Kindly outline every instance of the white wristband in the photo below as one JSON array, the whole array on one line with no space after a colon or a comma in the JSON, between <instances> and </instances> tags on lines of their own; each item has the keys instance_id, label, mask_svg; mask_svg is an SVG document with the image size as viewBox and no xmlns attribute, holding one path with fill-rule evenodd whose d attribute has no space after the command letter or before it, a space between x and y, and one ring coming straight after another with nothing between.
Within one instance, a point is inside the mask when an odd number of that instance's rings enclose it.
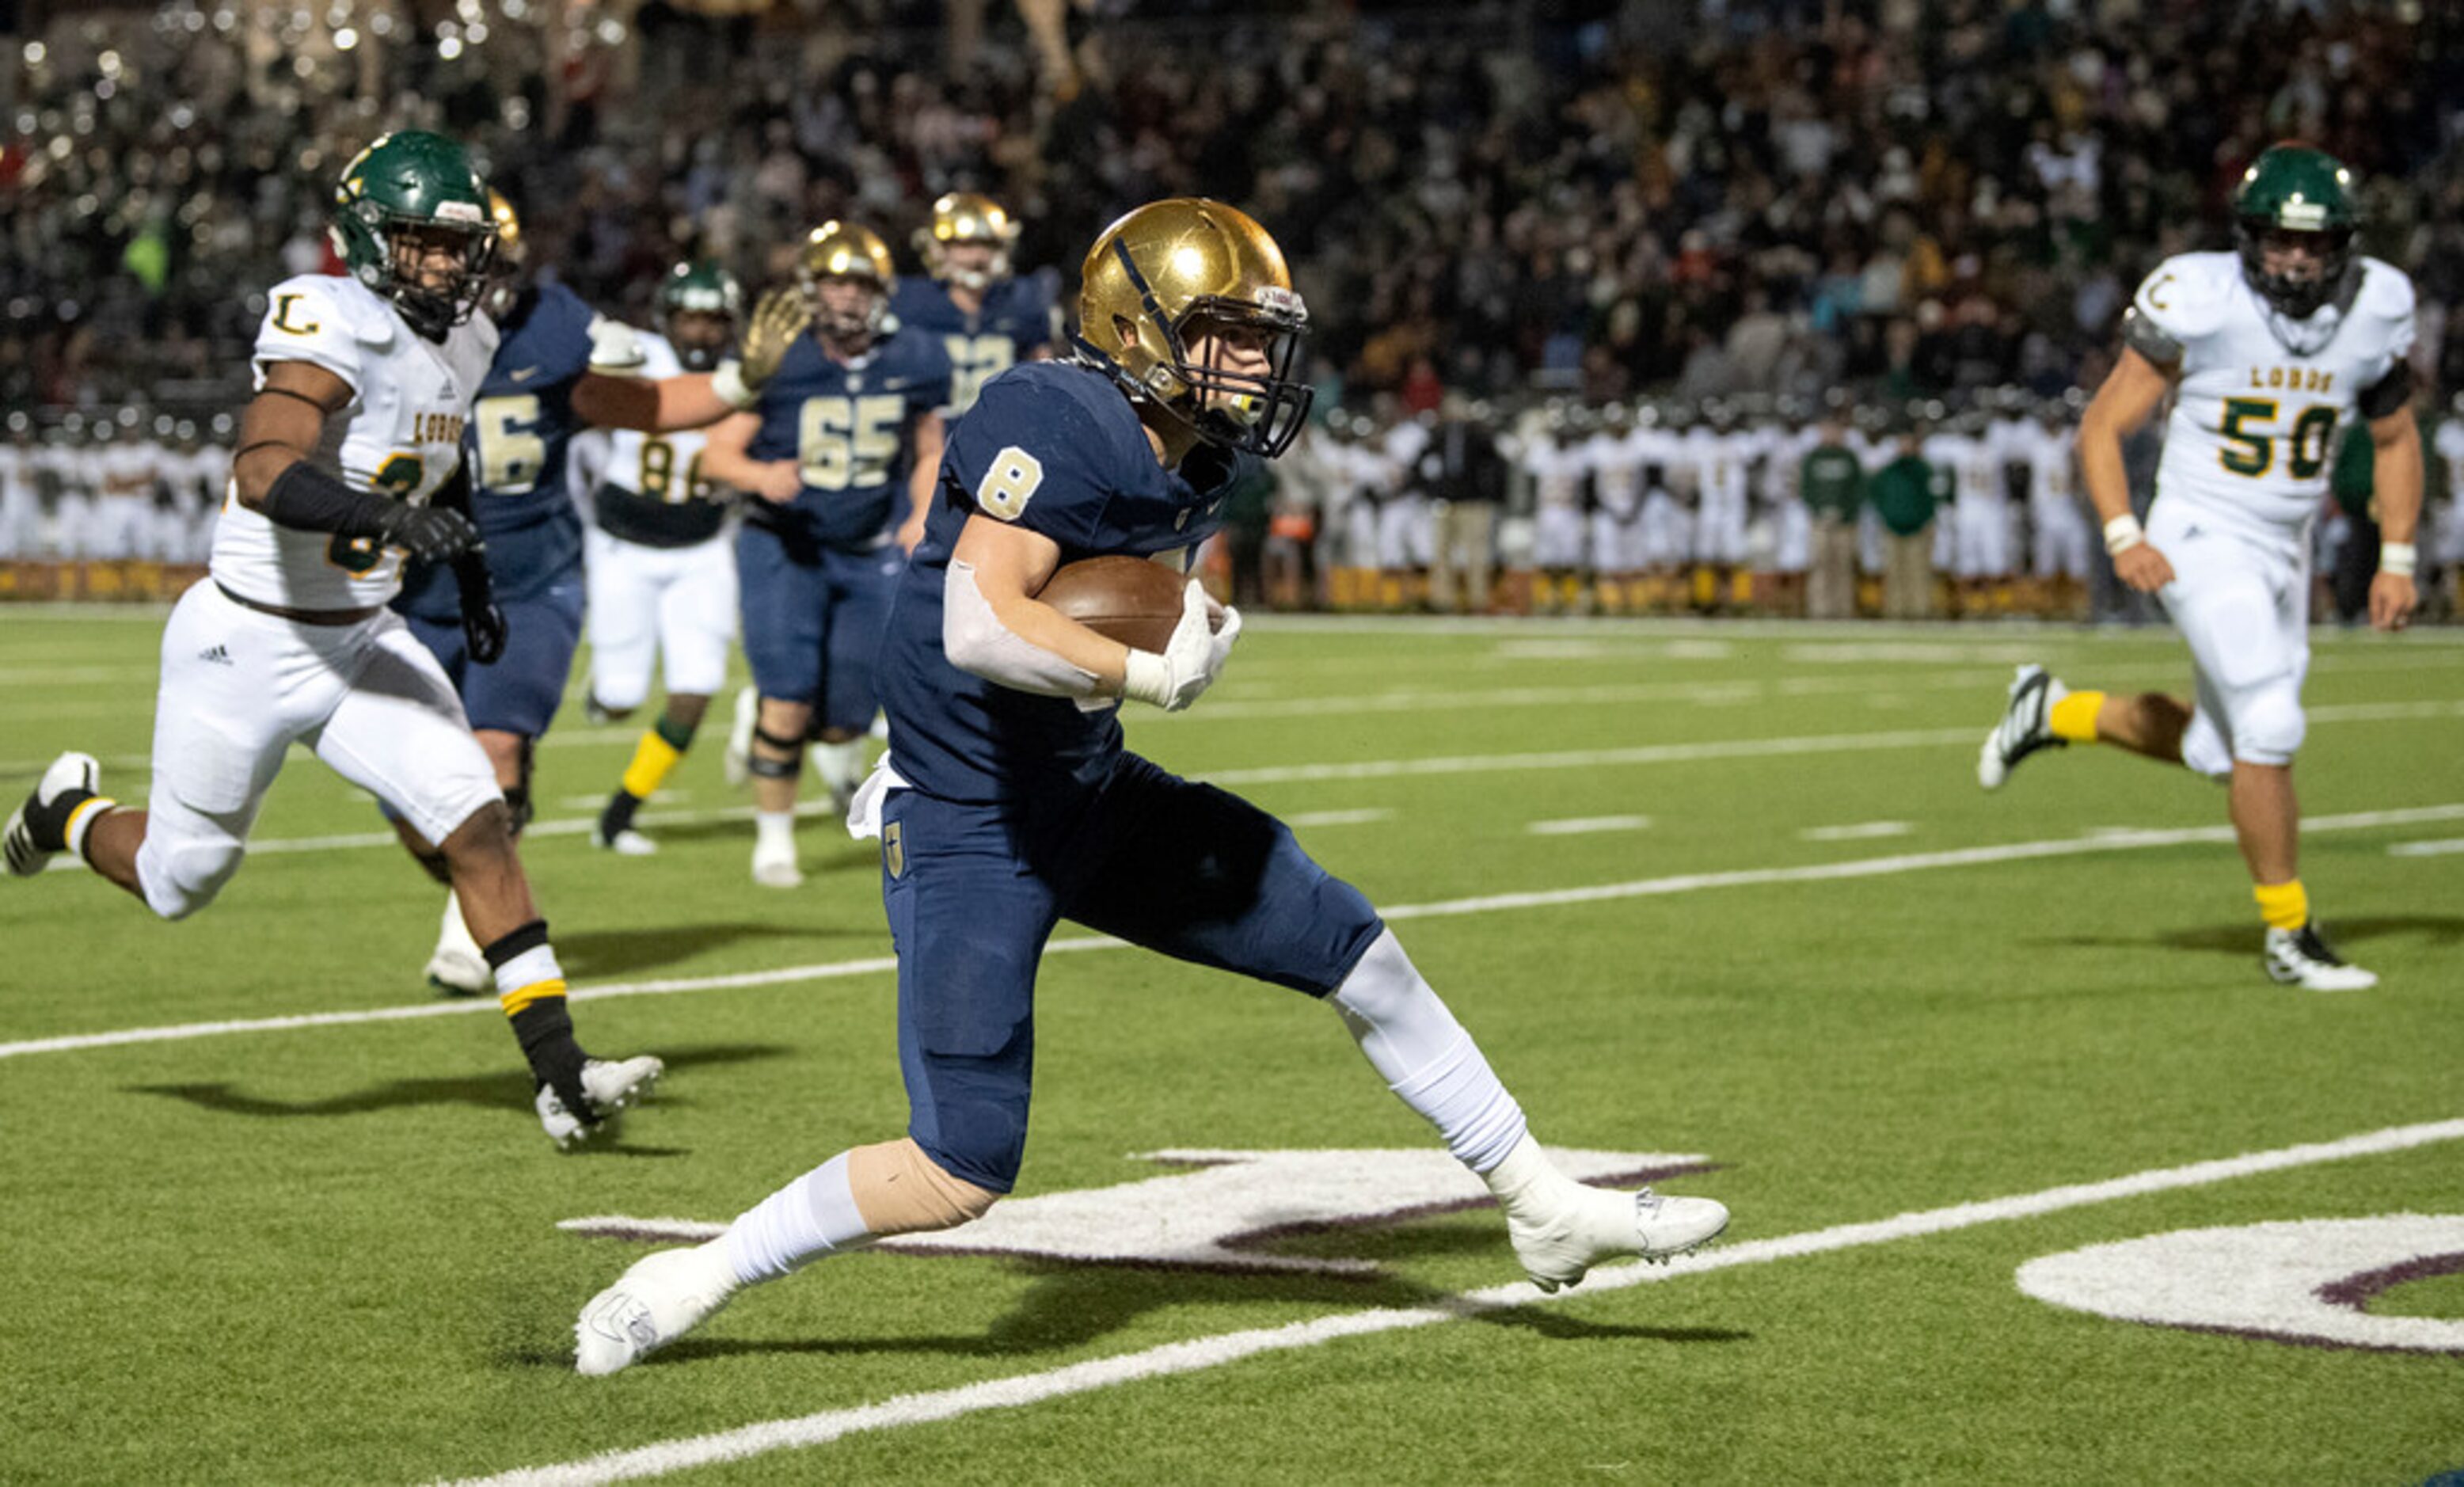
<instances>
[{"instance_id":1,"label":"white wristband","mask_svg":"<svg viewBox=\"0 0 2464 1487\"><path fill-rule=\"evenodd\" d=\"M1160 654L1132 647L1128 649L1125 663L1123 691L1124 697L1160 707L1166 706L1169 699L1171 680L1169 667Z\"/></svg>"},{"instance_id":2,"label":"white wristband","mask_svg":"<svg viewBox=\"0 0 2464 1487\"><path fill-rule=\"evenodd\" d=\"M2415 544L2409 542L2383 542L2380 553L2379 572L2409 578L2416 574L2417 551Z\"/></svg>"},{"instance_id":3,"label":"white wristband","mask_svg":"<svg viewBox=\"0 0 2464 1487\"><path fill-rule=\"evenodd\" d=\"M750 409L759 399L759 390L747 386L742 379L740 363L733 358L723 361L712 376L711 385L715 394L738 410Z\"/></svg>"},{"instance_id":4,"label":"white wristband","mask_svg":"<svg viewBox=\"0 0 2464 1487\"><path fill-rule=\"evenodd\" d=\"M2109 556L2116 556L2144 543L2145 535L2136 515L2126 513L2110 520L2103 525L2103 541Z\"/></svg>"}]
</instances>

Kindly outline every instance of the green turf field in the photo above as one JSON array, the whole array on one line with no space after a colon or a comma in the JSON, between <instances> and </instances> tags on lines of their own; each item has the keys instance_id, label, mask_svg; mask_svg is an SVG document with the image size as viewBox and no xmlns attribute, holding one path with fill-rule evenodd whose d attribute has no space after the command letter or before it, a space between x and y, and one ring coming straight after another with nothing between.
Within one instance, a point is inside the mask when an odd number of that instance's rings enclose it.
<instances>
[{"instance_id":1,"label":"green turf field","mask_svg":"<svg viewBox=\"0 0 2464 1487\"><path fill-rule=\"evenodd\" d=\"M2013 661L2041 656L2076 684L2182 689L2188 661L2165 631L1260 622L1221 685L1186 715L1134 714L1133 745L1259 799L1380 905L1552 1145L1708 1165L1662 1185L1723 1199L1737 1218L1719 1248L1664 1271L1610 1271L1545 1304L1520 1280L1497 1213L1483 1205L1380 1221L1268 1201L1242 1212L1270 1270L1144 1263L1134 1217L1034 1254L865 1253L750 1293L687 1342L611 1380L570 1372L572 1315L643 1248L558 1225L588 1216L721 1222L838 1148L896 1135L904 1120L873 853L819 819L805 826L803 890L750 886L750 832L711 730L643 820L666 850L640 862L591 852L583 836L635 733L568 719L542 750L528 863L595 1051L662 1053L671 1077L606 1148L561 1157L537 1130L517 1049L494 1009L440 1002L420 982L441 900L354 791L297 753L265 808L251 863L209 913L167 926L79 869L0 883L0 1106L11 1303L0 1309L0 1478L14 1481L428 1482L624 1456L539 1481L660 1474L700 1482L1962 1481L2417 1482L2464 1466L2464 634L2319 635L2301 780L2312 902L2380 990L2332 997L2271 986L2219 788L2099 749L2040 756L1990 798L1971 772ZM1020 1193L994 1221L1136 1182L1223 1172L1148 1154L1434 1149L1320 1007L1131 950L1089 946L1046 961L1034 1136ZM0 610L0 781L12 800L61 747L101 754L107 786L143 798L159 619ZM2299 1263L2106 1265L2123 1314L2167 1279L2167 1326L2053 1303L2020 1288L2028 1262L2189 1230L2282 1235ZM2297 1345L2321 1320L2409 1330L2399 1347ZM2365 1302L2319 1301L2321 1279L2377 1273ZM2412 1228L2316 1223L2441 1214Z\"/></svg>"}]
</instances>

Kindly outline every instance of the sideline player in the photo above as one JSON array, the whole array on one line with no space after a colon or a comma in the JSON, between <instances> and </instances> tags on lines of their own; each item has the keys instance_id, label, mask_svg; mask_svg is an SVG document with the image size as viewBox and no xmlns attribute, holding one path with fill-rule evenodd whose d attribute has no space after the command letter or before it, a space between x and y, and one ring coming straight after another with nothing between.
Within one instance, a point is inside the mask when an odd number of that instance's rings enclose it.
<instances>
[{"instance_id":1,"label":"sideline player","mask_svg":"<svg viewBox=\"0 0 2464 1487\"><path fill-rule=\"evenodd\" d=\"M1048 356L1057 333L1057 312L1036 280L1013 277L1010 252L1021 230L1007 212L990 198L974 192L951 192L934 202L930 223L914 234L913 243L927 272L925 277L898 279L890 309L899 328L939 339L953 365L951 417L961 414L973 404L982 384L1015 362Z\"/></svg>"},{"instance_id":2,"label":"sideline player","mask_svg":"<svg viewBox=\"0 0 2464 1487\"><path fill-rule=\"evenodd\" d=\"M2297 862L2299 817L2291 768L2306 730L2299 693L2308 665L2308 535L2344 417L2357 409L2369 426L2383 542L2369 599L2372 623L2385 631L2404 628L2414 603L2414 530L2421 504L2424 464L2410 405L2414 289L2401 270L2353 251L2357 201L2346 167L2316 149L2278 143L2250 165L2233 197L2237 251L2176 255L2141 284L2123 326L2124 350L2080 422L2078 461L2122 581L2159 596L2193 654L2196 697L2070 690L2037 666L2023 666L1979 758L1979 781L1991 790L2027 755L2048 747L2102 741L2230 782L2229 808L2264 925L2263 966L2272 979L2320 992L2367 989L2377 976L2343 960L2313 924ZM2160 493L2145 531L2129 510L2120 446L2179 384L2157 479Z\"/></svg>"},{"instance_id":3,"label":"sideline player","mask_svg":"<svg viewBox=\"0 0 2464 1487\"><path fill-rule=\"evenodd\" d=\"M874 660L905 554L920 537L943 443L941 411L951 397L951 362L936 338L900 332L888 314L896 280L886 245L869 228L833 221L812 230L798 258L798 291L811 315L810 335L798 334L756 405L711 429L702 459L709 477L751 494L736 544L744 643L759 701L745 756L757 801L753 880L765 887L794 887L802 882L792 829L805 741L817 734L816 761L841 809L861 776L863 744L876 711Z\"/></svg>"},{"instance_id":4,"label":"sideline player","mask_svg":"<svg viewBox=\"0 0 2464 1487\"><path fill-rule=\"evenodd\" d=\"M703 432L587 432L574 444L574 484L594 514L586 564L592 657L587 709L595 722L627 717L648 698L654 658L664 663L667 698L659 719L645 733L592 834L592 844L628 856L650 855L657 844L633 826L634 815L686 753L724 675L737 626L737 584L728 518L733 493L710 480L703 467ZM657 297L658 334L643 336L644 375L655 378L717 368L742 316L742 293L735 277L714 262L676 264L664 280Z\"/></svg>"},{"instance_id":5,"label":"sideline player","mask_svg":"<svg viewBox=\"0 0 2464 1487\"><path fill-rule=\"evenodd\" d=\"M491 191L491 215L505 251L486 301L502 338L473 414L474 521L486 544L484 562L504 614L506 635L497 656L474 655L466 645L457 587L434 565L411 567L395 605L452 679L474 733L493 763L517 836L532 817L531 781L535 742L548 730L562 697L580 638L583 599L583 521L570 493L567 466L571 438L584 426L671 429L701 426L731 413L759 379L758 338L748 338L748 365L650 382L640 379L643 352L632 329L598 315L567 287L533 277L518 216L501 194ZM449 995L484 992L488 976L476 939L450 892L426 976ZM396 825L412 856L443 882L433 842L398 820Z\"/></svg>"},{"instance_id":6,"label":"sideline player","mask_svg":"<svg viewBox=\"0 0 2464 1487\"><path fill-rule=\"evenodd\" d=\"M164 633L148 808L123 808L99 793L97 760L77 752L57 758L5 829L7 866L29 876L67 850L168 920L207 908L241 866L249 831L293 741L301 742L432 842L468 916L536 1082L535 1107L547 1135L565 1146L647 1091L663 1070L658 1059L592 1060L574 1039L565 982L528 887L498 783L440 666L387 606L406 555L452 564L465 584L464 622L481 649L502 635L465 501L460 442L497 338L476 310L496 239L484 190L457 142L408 130L379 139L344 167L333 208L333 233L349 276L300 275L275 287L254 348L255 393L244 411L231 500L217 526L209 577L183 595Z\"/></svg>"},{"instance_id":7,"label":"sideline player","mask_svg":"<svg viewBox=\"0 0 2464 1487\"><path fill-rule=\"evenodd\" d=\"M891 1235L947 1229L983 1215L1018 1176L1026 1134L1036 971L1046 937L1063 916L1176 957L1272 981L1330 1005L1380 1076L1486 1182L1506 1211L1512 1246L1534 1282L1551 1291L1615 1256L1666 1257L1710 1240L1728 1220L1716 1201L1595 1190L1561 1174L1529 1133L1522 1110L1366 899L1308 858L1284 823L1236 797L1171 776L1124 749L1116 707L1126 697L1176 711L1196 702L1222 668L1242 623L1188 581L1181 620L1163 652L1133 650L1078 624L1033 598L1060 563L1097 554L1143 555L1187 571L1246 454L1280 455L1305 419L1311 392L1293 373L1307 314L1274 241L1247 216L1216 202L1178 198L1140 207L1107 229L1085 261L1080 358L1004 373L955 429L928 535L903 579L883 671L893 750L869 778L856 814L878 823L885 902L899 958L899 1038L912 1114L907 1137L843 1152L762 1200L710 1244L649 1255L584 1306L576 1326L578 1369L612 1373L687 1333L741 1288Z\"/></svg>"}]
</instances>

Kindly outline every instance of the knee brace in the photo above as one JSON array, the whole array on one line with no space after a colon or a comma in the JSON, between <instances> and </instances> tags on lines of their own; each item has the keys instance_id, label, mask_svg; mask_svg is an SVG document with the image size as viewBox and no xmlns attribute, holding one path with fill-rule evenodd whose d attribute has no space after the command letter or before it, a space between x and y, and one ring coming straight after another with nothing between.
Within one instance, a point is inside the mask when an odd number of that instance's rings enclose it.
<instances>
[{"instance_id":1,"label":"knee brace","mask_svg":"<svg viewBox=\"0 0 2464 1487\"><path fill-rule=\"evenodd\" d=\"M516 782L502 792L511 817L511 831L517 837L532 819L534 809L531 795L531 785L533 775L535 740L525 736L519 740Z\"/></svg>"},{"instance_id":2,"label":"knee brace","mask_svg":"<svg viewBox=\"0 0 2464 1487\"><path fill-rule=\"evenodd\" d=\"M848 1152L847 1180L857 1209L869 1233L877 1236L944 1230L979 1218L990 1210L1001 1194L953 1176L931 1160L911 1137L852 1149Z\"/></svg>"},{"instance_id":3,"label":"knee brace","mask_svg":"<svg viewBox=\"0 0 2464 1487\"><path fill-rule=\"evenodd\" d=\"M166 920L180 920L209 906L238 870L246 855L243 843L235 840L191 842L175 847L158 848L150 838L138 853L138 875L148 908Z\"/></svg>"},{"instance_id":4,"label":"knee brace","mask_svg":"<svg viewBox=\"0 0 2464 1487\"><path fill-rule=\"evenodd\" d=\"M2233 722L2233 757L2238 761L2278 767L2291 764L2306 734L2306 719L2299 704L2298 683L2293 675L2285 674L2245 690L2235 700Z\"/></svg>"},{"instance_id":5,"label":"knee brace","mask_svg":"<svg viewBox=\"0 0 2464 1487\"><path fill-rule=\"evenodd\" d=\"M781 759L756 752L749 753L746 764L747 772L757 777L792 780L799 777L802 769L803 743L803 739L783 737L758 727L753 733L756 742L786 756Z\"/></svg>"}]
</instances>

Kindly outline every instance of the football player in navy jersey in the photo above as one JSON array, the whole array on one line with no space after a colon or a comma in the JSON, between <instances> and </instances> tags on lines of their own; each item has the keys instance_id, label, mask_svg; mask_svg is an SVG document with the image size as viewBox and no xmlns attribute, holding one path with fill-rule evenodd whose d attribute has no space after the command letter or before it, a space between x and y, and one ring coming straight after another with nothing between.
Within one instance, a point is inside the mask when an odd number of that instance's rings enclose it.
<instances>
[{"instance_id":1,"label":"football player in navy jersey","mask_svg":"<svg viewBox=\"0 0 2464 1487\"><path fill-rule=\"evenodd\" d=\"M1662 1257L1708 1241L1728 1222L1718 1202L1596 1190L1562 1175L1530 1136L1521 1108L1361 893L1315 864L1283 823L1231 794L1177 778L1124 749L1117 710L1125 697L1174 711L1190 706L1219 674L1242 626L1188 581L1179 623L1161 652L1133 649L1071 621L1035 597L1060 564L1097 555L1143 555L1185 572L1246 459L1282 453L1305 420L1310 392L1294 371L1306 313L1274 240L1242 212L1211 201L1174 198L1133 210L1099 237L1083 269L1079 356L1004 372L954 428L926 537L901 581L882 667L891 748L859 794L854 815L882 837L884 901L899 959L899 1041L912 1119L904 1138L845 1151L759 1202L709 1244L648 1256L584 1306L577 1324L577 1368L587 1375L618 1370L696 1326L738 1289L890 1235L947 1229L980 1216L1013 1185L1023 1159L1029 1098L1035 973L1048 935L1062 917L1164 953L1284 985L1332 1007L1379 1075L1496 1193L1526 1273L1552 1292L1615 1256Z\"/></svg>"},{"instance_id":2,"label":"football player in navy jersey","mask_svg":"<svg viewBox=\"0 0 2464 1487\"><path fill-rule=\"evenodd\" d=\"M735 387L712 374L643 381L643 352L631 329L598 315L566 286L532 278L518 215L500 192L490 192L500 266L484 305L502 337L465 435L473 518L486 545L482 585L459 584L450 564L411 563L394 604L456 686L472 727L494 764L517 833L530 818L531 751L554 719L579 643L583 599L582 518L569 492L565 464L572 436L587 426L664 430L701 426L730 414L750 392L739 365ZM489 970L450 892L427 977L444 992L469 995L488 989ZM411 853L434 875L444 865L434 847L396 821Z\"/></svg>"},{"instance_id":3,"label":"football player in navy jersey","mask_svg":"<svg viewBox=\"0 0 2464 1487\"><path fill-rule=\"evenodd\" d=\"M793 887L802 882L792 832L805 741L842 811L862 772L862 748L877 708L874 667L896 579L920 535L941 454L952 367L937 339L897 331L888 316L895 280L887 246L867 227L832 221L813 230L800 252L796 276L811 311L811 334L796 338L753 409L712 429L702 458L708 477L750 494L737 545L743 644L759 701L745 760L757 801L752 878L763 886Z\"/></svg>"},{"instance_id":4,"label":"football player in navy jersey","mask_svg":"<svg viewBox=\"0 0 2464 1487\"><path fill-rule=\"evenodd\" d=\"M1016 362L1048 356L1056 334L1056 310L1037 281L1012 277L1009 254L1020 229L1007 212L990 198L973 192L952 192L935 200L930 224L913 236L928 277L902 279L891 301L891 311L902 329L930 335L941 340L954 367L952 416L971 408L984 383Z\"/></svg>"}]
</instances>

